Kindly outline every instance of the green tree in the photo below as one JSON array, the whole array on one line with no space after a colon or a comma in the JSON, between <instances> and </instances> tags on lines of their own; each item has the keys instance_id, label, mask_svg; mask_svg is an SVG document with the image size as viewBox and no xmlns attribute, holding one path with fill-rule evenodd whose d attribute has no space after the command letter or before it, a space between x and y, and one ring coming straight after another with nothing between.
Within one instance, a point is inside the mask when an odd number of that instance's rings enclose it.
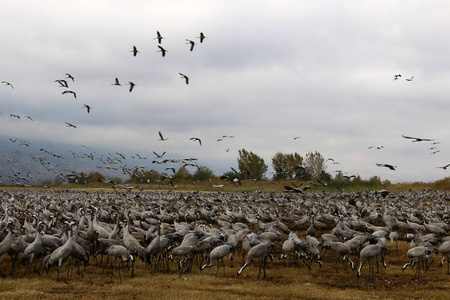
<instances>
[{"instance_id":1,"label":"green tree","mask_svg":"<svg viewBox=\"0 0 450 300\"><path fill-rule=\"evenodd\" d=\"M209 179L213 179L215 176L214 171L209 168L205 166L198 166L196 172L192 175L192 179L195 181L204 181Z\"/></svg>"},{"instance_id":2,"label":"green tree","mask_svg":"<svg viewBox=\"0 0 450 300\"><path fill-rule=\"evenodd\" d=\"M265 173L267 172L268 166L264 163L264 159L255 154L256 153L246 151L245 149L238 150L238 167L244 179L250 179L261 180L265 179Z\"/></svg>"},{"instance_id":3,"label":"green tree","mask_svg":"<svg viewBox=\"0 0 450 300\"><path fill-rule=\"evenodd\" d=\"M305 170L303 166L303 157L299 154L297 152L288 154L284 154L278 151L272 158L272 166L275 172L273 179L276 180L283 180L297 178L301 178L305 175Z\"/></svg>"},{"instance_id":4,"label":"green tree","mask_svg":"<svg viewBox=\"0 0 450 300\"><path fill-rule=\"evenodd\" d=\"M311 180L315 180L320 179L322 174L326 172L326 168L325 161L323 157L319 152L315 151L314 153L312 152L308 152L305 157L304 168L305 166L306 171L309 175Z\"/></svg>"}]
</instances>

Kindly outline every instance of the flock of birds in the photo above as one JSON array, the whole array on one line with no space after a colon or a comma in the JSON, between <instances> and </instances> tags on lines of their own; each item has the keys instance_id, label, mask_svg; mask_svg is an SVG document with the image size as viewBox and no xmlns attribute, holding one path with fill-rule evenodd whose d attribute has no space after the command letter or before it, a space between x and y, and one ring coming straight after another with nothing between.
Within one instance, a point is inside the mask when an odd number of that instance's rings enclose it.
<instances>
[{"instance_id":1,"label":"flock of birds","mask_svg":"<svg viewBox=\"0 0 450 300\"><path fill-rule=\"evenodd\" d=\"M187 193L130 191L126 193L98 191L26 190L0 191L0 276L36 276L54 269L56 278L67 282L72 279L74 269L81 276L96 266L109 270L112 278L116 269L121 280L125 270L132 277L145 273L168 272L175 269L179 276L196 268L200 270L216 266L215 276L223 267L223 276L231 276L225 272L226 264L233 268L235 263L242 266L232 272L238 277L257 260L258 278L267 276L268 265L272 268L289 268L303 262L309 272L317 272L317 276L327 276L328 272L348 272L357 269L355 277L367 276L373 282L380 261L387 268L416 268L414 279L418 280L421 271L428 272L436 255L440 254L441 266L447 260L446 274L449 274L450 247L448 194L436 191L408 192L393 194L383 191L368 193L338 193L279 194L247 193ZM385 257L394 256L405 262L403 266L386 266ZM408 243L407 253L398 253L398 242ZM325 259L330 251L335 258Z\"/></svg>"}]
</instances>

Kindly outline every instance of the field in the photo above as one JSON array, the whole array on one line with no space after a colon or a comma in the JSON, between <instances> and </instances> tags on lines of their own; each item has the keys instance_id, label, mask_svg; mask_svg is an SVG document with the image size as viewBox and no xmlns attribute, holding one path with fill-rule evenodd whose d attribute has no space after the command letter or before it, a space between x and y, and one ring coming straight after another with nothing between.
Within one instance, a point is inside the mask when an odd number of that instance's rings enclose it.
<instances>
[{"instance_id":1,"label":"field","mask_svg":"<svg viewBox=\"0 0 450 300\"><path fill-rule=\"evenodd\" d=\"M268 260L267 278L258 280L258 264L256 259L239 277L236 273L245 261L239 249L235 254L234 267L230 267L229 258L225 259L226 267L224 275L221 268L215 277L216 266L200 271L198 261L194 261L192 271L179 273L177 260L170 261L170 269L162 268L154 273L146 263L136 260L134 278L130 278L130 269L123 269L121 280L117 269L113 271L110 264L101 263L99 257L92 257L82 276L74 270L68 274L65 264L62 272L67 280L56 281L57 275L55 266L47 274L41 266L38 274L32 271L30 276L25 273L25 266L18 266L10 276L10 257L6 254L0 265L0 269L3 275L0 279L0 299L167 299L292 299L296 298L315 299L447 299L450 291L450 275L446 275L446 262L443 267L439 266L440 255L432 255L433 263L427 272L422 271L418 280L414 280L415 270L408 267L403 273L402 266L409 261L405 256L408 246L404 239L398 242L398 251L389 242L386 257L387 268L380 267L373 280L368 280L368 263L364 265L361 278L357 278L356 271L344 266L341 261L337 261L335 253L329 250L322 259L323 267L313 263L310 272L302 261L296 263L290 258L285 262L280 259L281 247L279 241L273 253L273 261ZM305 237L305 229L294 230L303 241ZM316 234L317 238L331 230L327 229ZM356 257L351 256L352 260L356 261ZM374 224L380 223L379 218Z\"/></svg>"}]
</instances>

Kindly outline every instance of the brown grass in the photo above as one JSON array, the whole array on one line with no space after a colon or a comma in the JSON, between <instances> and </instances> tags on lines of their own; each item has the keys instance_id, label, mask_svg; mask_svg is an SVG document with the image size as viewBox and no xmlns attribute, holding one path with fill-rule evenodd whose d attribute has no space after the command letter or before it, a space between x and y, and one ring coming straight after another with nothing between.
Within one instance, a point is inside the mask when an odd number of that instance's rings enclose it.
<instances>
[{"instance_id":1,"label":"brown grass","mask_svg":"<svg viewBox=\"0 0 450 300\"><path fill-rule=\"evenodd\" d=\"M404 256L407 248L406 243L401 241L398 256L394 250L386 256L387 269L380 267L379 273L376 273L373 282L368 281L368 265L363 266L362 278L358 279L350 268L345 272L341 262L337 263L334 253L328 252L323 260L324 267L320 270L316 263L310 273L303 263L297 266L290 260L286 267L274 254L274 261L269 263L266 280L257 280L258 267L256 262L247 268L239 278L236 273L242 264L243 259L237 254L234 268L230 268L228 261L225 276L220 269L218 276L214 276L217 267L200 271L196 263L191 273L183 273L180 278L176 262L172 262L169 271L163 270L152 276L150 269L144 263L136 262L135 278L131 279L129 270L124 270L121 282L116 271L112 274L109 265L103 272L103 266L93 258L82 277L74 271L67 282L56 280L56 269L51 269L48 274L41 270L41 274L32 274L30 278L24 274L26 268L22 266L6 278L0 278L0 299L169 299L295 299L434 299L447 299L450 291L450 276L446 275L446 268L439 266L438 257L433 254L434 262L428 273L421 273L421 277L418 281L412 280L416 271L409 268L402 272L402 265L408 261ZM10 262L8 256L0 265L1 272L9 274Z\"/></svg>"}]
</instances>

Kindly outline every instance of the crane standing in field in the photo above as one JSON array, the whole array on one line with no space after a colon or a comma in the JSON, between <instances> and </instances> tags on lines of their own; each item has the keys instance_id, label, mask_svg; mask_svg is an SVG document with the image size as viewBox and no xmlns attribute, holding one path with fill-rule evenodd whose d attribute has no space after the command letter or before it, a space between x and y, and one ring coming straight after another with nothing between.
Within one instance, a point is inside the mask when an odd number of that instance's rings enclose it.
<instances>
[{"instance_id":1,"label":"crane standing in field","mask_svg":"<svg viewBox=\"0 0 450 300\"><path fill-rule=\"evenodd\" d=\"M226 244L215 247L213 250L211 250L209 258L209 264L206 264L200 267L201 271L207 267L209 268L213 266L214 261L218 260L217 261L217 270L215 274L217 276L220 266L220 262L222 262L223 268L223 273L225 276L225 266L224 257L230 253L230 257L231 261L233 260L233 256L232 256L235 249L235 246L229 243L224 243Z\"/></svg>"},{"instance_id":2,"label":"crane standing in field","mask_svg":"<svg viewBox=\"0 0 450 300\"><path fill-rule=\"evenodd\" d=\"M247 254L247 258L245 263L237 273L238 277L242 273L245 268L249 265L254 258L257 258L259 261L259 263L258 280L260 277L261 270L263 270L264 276L265 279L266 277L266 270L267 258L270 254L275 245L273 242L269 241L263 241L263 242L251 248L250 249Z\"/></svg>"}]
</instances>

